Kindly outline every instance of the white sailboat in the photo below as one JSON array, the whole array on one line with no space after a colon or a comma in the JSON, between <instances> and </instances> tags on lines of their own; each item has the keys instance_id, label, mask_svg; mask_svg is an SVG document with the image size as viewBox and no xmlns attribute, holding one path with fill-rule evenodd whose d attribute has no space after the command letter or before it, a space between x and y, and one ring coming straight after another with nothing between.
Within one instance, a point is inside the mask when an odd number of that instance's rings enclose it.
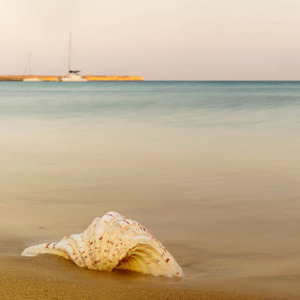
<instances>
[{"instance_id":1,"label":"white sailboat","mask_svg":"<svg viewBox=\"0 0 300 300\"><path fill-rule=\"evenodd\" d=\"M72 36L70 32L69 47L69 52L68 69L68 75L67 73L66 77L61 77L61 79L60 80L64 82L83 82L88 81L88 80L80 75L80 70L72 70L71 67L71 54L72 40Z\"/></svg>"},{"instance_id":2,"label":"white sailboat","mask_svg":"<svg viewBox=\"0 0 300 300\"><path fill-rule=\"evenodd\" d=\"M29 75L27 76L31 76L28 78L23 78L22 82L23 81L28 82L32 82L43 81L40 79L35 77L31 77L32 76L31 73L31 53L29 54L28 65L27 63L29 70ZM24 74L25 76L27 66L26 66Z\"/></svg>"}]
</instances>

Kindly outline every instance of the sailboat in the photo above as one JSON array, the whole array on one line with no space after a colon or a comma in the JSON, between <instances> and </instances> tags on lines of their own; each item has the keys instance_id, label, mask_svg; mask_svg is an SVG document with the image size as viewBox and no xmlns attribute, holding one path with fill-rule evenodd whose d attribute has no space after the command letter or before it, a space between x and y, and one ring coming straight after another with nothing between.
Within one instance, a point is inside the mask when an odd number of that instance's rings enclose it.
<instances>
[{"instance_id":1,"label":"sailboat","mask_svg":"<svg viewBox=\"0 0 300 300\"><path fill-rule=\"evenodd\" d=\"M29 78L23 78L23 80L21 81L30 82L42 81L41 79L34 77L30 77L32 76L31 73L31 54L30 52L28 62L29 74ZM26 72L26 68L24 74L24 76Z\"/></svg>"},{"instance_id":2,"label":"sailboat","mask_svg":"<svg viewBox=\"0 0 300 300\"><path fill-rule=\"evenodd\" d=\"M69 47L69 52L68 69L68 73L65 77L61 77L60 80L64 82L84 82L88 81L88 80L80 75L80 70L72 70L71 67L71 54L72 40L72 36L70 32Z\"/></svg>"}]
</instances>

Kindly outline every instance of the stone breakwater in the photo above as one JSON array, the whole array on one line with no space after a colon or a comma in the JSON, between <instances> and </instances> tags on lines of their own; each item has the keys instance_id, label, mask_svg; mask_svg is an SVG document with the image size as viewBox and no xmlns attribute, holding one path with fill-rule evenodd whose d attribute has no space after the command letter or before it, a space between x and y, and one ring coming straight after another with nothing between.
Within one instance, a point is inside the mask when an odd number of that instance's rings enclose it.
<instances>
[{"instance_id":1,"label":"stone breakwater","mask_svg":"<svg viewBox=\"0 0 300 300\"><path fill-rule=\"evenodd\" d=\"M141 76L117 76L109 75L105 76L93 75L85 75L81 77L88 79L86 80L91 81L143 81L143 77ZM36 78L37 78L43 81L60 81L60 79L66 77L64 76L57 76L37 75L28 76L18 75L0 75L0 81L22 81L23 79Z\"/></svg>"}]
</instances>

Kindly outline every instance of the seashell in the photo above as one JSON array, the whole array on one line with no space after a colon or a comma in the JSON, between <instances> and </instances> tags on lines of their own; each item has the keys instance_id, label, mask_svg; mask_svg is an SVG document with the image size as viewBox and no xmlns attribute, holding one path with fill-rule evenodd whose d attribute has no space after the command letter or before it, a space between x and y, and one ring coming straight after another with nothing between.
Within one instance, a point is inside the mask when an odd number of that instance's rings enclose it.
<instances>
[{"instance_id":1,"label":"seashell","mask_svg":"<svg viewBox=\"0 0 300 300\"><path fill-rule=\"evenodd\" d=\"M177 277L182 277L183 273L181 268L173 257L159 241L149 233L147 229L138 222L128 219L116 212L108 212L101 218L95 218L91 225L81 234L75 234L66 236L60 241L56 243L41 244L27 248L23 251L22 256L35 256L39 254L47 253L57 255L72 260L78 267L86 267L93 270L106 271L111 271L114 269L126 269L156 276Z\"/></svg>"}]
</instances>

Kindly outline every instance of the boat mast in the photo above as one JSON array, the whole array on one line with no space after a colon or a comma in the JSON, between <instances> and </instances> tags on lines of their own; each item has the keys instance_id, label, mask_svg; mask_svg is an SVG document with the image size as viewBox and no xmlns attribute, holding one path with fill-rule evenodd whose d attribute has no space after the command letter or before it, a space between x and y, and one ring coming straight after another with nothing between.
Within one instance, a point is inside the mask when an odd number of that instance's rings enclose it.
<instances>
[{"instance_id":1,"label":"boat mast","mask_svg":"<svg viewBox=\"0 0 300 300\"><path fill-rule=\"evenodd\" d=\"M72 39L72 35L70 32L69 45L69 55L68 68L69 74L71 70L71 49Z\"/></svg>"},{"instance_id":2,"label":"boat mast","mask_svg":"<svg viewBox=\"0 0 300 300\"><path fill-rule=\"evenodd\" d=\"M29 76L31 76L31 52L29 55Z\"/></svg>"},{"instance_id":3,"label":"boat mast","mask_svg":"<svg viewBox=\"0 0 300 300\"><path fill-rule=\"evenodd\" d=\"M28 70L29 74L27 75L31 76L31 52L28 57L28 58L25 68L24 73L24 77L27 73Z\"/></svg>"}]
</instances>

